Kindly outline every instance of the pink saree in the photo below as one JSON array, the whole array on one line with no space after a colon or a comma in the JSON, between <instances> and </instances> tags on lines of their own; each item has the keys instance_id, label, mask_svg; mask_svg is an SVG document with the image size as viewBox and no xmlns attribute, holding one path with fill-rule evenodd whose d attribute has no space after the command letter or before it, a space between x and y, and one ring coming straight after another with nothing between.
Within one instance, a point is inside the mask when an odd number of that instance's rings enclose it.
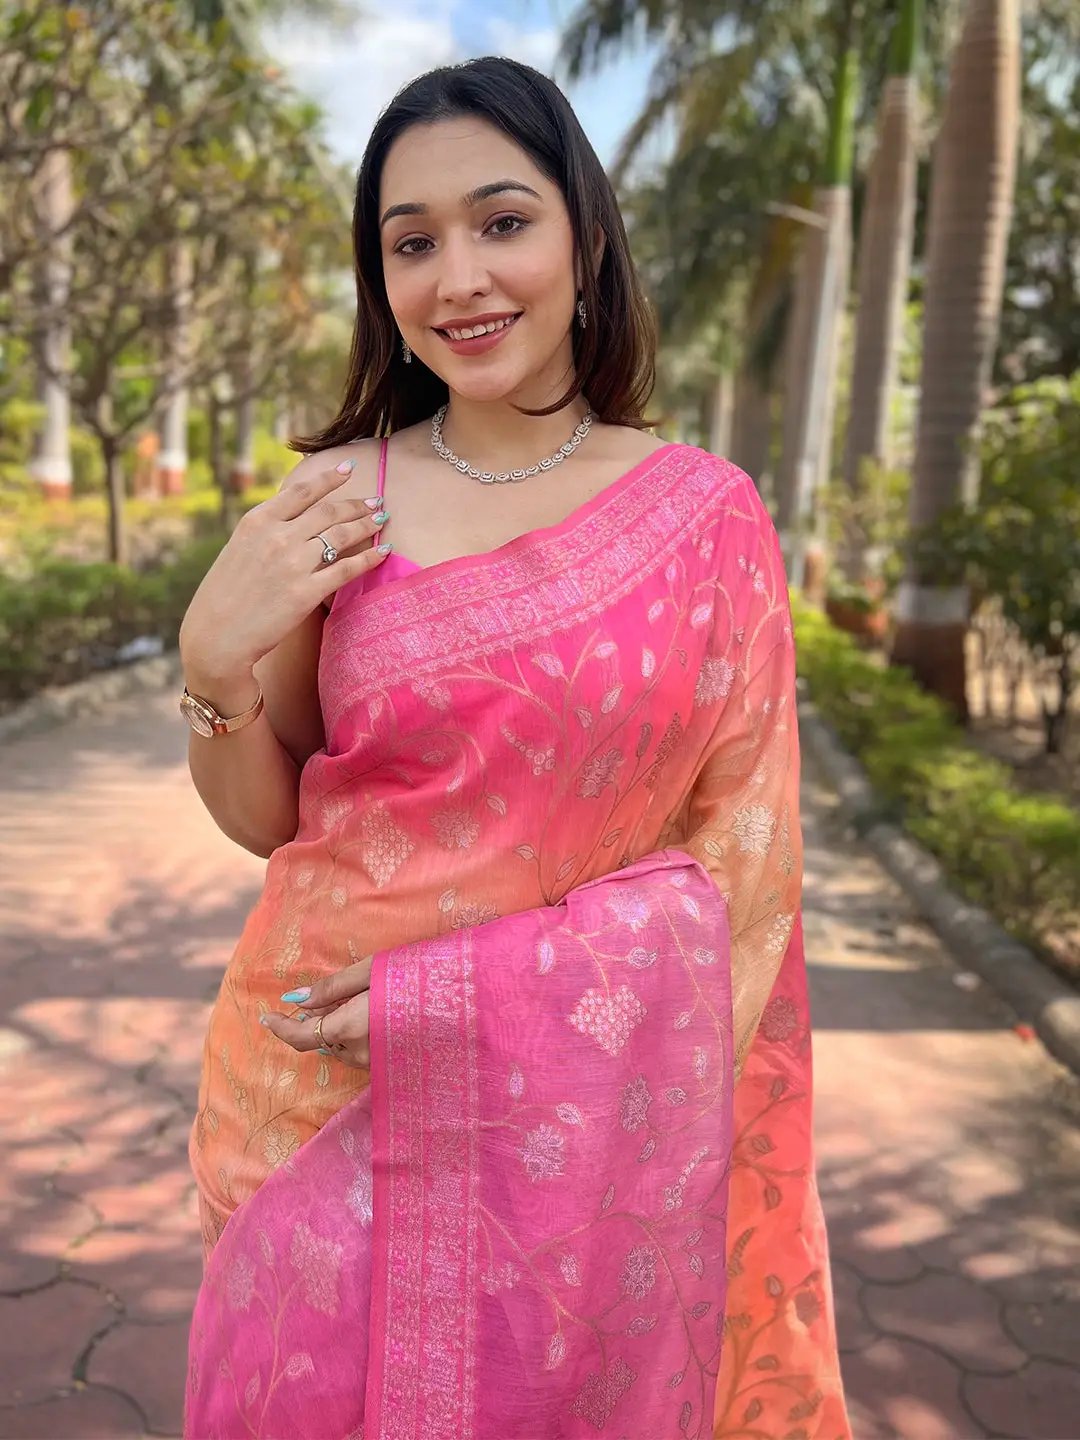
<instances>
[{"instance_id":1,"label":"pink saree","mask_svg":"<svg viewBox=\"0 0 1080 1440\"><path fill-rule=\"evenodd\" d=\"M732 466L687 446L662 448L564 521L499 549L340 594L325 627L321 679L328 746L304 768L298 839L276 853L212 1016L192 1151L211 1251L192 1326L185 1434L192 1440L247 1436L333 1440L541 1440L605 1434L632 1440L726 1437L846 1440L823 1227L814 1181L810 1129L810 1044L798 904L800 880L793 648L783 573L772 528L750 481ZM281 992L371 952L371 1077L289 1050L256 1023Z\"/></svg>"}]
</instances>

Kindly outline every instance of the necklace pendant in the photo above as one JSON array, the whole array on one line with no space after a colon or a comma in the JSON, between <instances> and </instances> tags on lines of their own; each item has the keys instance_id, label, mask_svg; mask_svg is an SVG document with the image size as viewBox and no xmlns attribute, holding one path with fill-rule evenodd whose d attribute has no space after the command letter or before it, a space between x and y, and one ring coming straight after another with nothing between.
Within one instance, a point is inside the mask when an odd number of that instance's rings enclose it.
<instances>
[{"instance_id":1,"label":"necklace pendant","mask_svg":"<svg viewBox=\"0 0 1080 1440\"><path fill-rule=\"evenodd\" d=\"M517 468L505 473L481 472L459 457L442 440L442 427L449 405L445 404L436 411L431 421L431 444L436 453L462 474L466 474L483 484L518 482L537 474L549 471L572 454L587 436L596 416L590 409L575 429L570 440L552 455L527 468Z\"/></svg>"}]
</instances>

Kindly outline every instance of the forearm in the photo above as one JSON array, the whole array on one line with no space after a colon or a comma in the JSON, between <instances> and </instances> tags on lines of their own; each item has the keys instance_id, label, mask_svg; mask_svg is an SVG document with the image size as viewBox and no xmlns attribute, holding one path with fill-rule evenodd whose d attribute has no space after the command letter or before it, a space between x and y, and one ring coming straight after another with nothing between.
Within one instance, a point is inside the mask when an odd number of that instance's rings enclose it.
<instances>
[{"instance_id":1,"label":"forearm","mask_svg":"<svg viewBox=\"0 0 1080 1440\"><path fill-rule=\"evenodd\" d=\"M277 738L264 709L257 720L234 733L207 739L193 733L189 745L189 767L197 792L219 828L235 842L255 854L265 857L295 837L298 824L299 767ZM210 701L223 715L238 715L253 704L259 692L253 674L224 682L186 671L188 690Z\"/></svg>"}]
</instances>

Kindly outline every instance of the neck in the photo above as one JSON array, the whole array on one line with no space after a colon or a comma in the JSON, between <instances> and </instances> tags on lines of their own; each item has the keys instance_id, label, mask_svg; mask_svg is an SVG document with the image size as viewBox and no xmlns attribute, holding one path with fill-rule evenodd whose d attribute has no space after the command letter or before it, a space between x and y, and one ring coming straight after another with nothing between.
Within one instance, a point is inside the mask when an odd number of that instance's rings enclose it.
<instances>
[{"instance_id":1,"label":"neck","mask_svg":"<svg viewBox=\"0 0 1080 1440\"><path fill-rule=\"evenodd\" d=\"M447 445L462 458L478 468L500 473L534 464L556 452L569 438L590 407L582 395L560 410L548 416L522 415L508 399L486 402L472 400L452 393L443 426L443 437Z\"/></svg>"}]
</instances>

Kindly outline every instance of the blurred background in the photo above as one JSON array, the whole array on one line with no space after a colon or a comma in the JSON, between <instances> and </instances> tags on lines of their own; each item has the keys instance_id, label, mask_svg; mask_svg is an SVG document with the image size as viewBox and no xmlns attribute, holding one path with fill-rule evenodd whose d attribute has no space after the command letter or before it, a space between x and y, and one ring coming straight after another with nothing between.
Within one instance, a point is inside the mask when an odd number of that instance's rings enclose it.
<instances>
[{"instance_id":1,"label":"blurred background","mask_svg":"<svg viewBox=\"0 0 1080 1440\"><path fill-rule=\"evenodd\" d=\"M0 1056L8 1236L0 1271L0 1436L178 1435L185 1327L200 1267L184 1150L207 1006L263 871L215 831L187 782L174 643L187 602L242 511L272 494L295 459L284 441L331 418L346 374L353 305L349 223L354 174L375 116L402 83L431 66L495 52L530 62L561 82L618 189L636 258L661 320L658 432L728 456L755 477L779 527L794 589L806 751L807 931L817 1006L821 1182L833 1229L841 1341L857 1433L866 1440L1080 1436L1080 1159L1080 810L1080 0L366 0L114 0L80 5L7 0L0 4Z\"/></svg>"}]
</instances>

